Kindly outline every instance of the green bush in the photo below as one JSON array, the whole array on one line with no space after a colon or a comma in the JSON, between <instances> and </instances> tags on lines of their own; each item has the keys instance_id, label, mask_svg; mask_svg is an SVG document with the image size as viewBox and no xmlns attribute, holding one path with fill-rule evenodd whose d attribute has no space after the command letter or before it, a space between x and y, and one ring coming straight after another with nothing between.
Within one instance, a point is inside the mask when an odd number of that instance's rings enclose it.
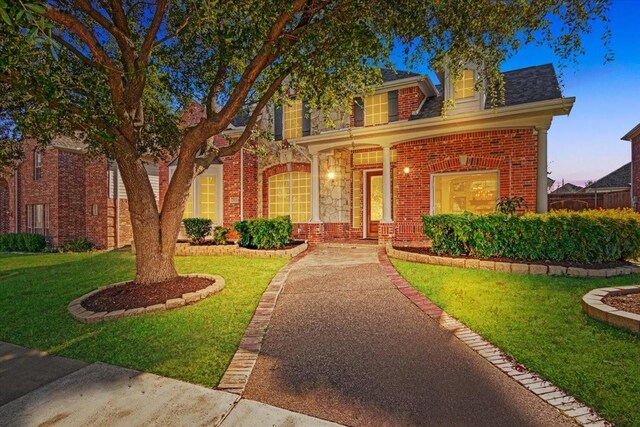
<instances>
[{"instance_id":1,"label":"green bush","mask_svg":"<svg viewBox=\"0 0 640 427\"><path fill-rule=\"evenodd\" d=\"M226 238L229 231L229 229L225 227L220 226L216 226L213 230L212 234L213 240L213 244L216 245L225 245L227 241Z\"/></svg>"},{"instance_id":2,"label":"green bush","mask_svg":"<svg viewBox=\"0 0 640 427\"><path fill-rule=\"evenodd\" d=\"M587 210L578 212L556 211L545 214L528 214L517 216L501 214L476 215L468 213L457 215L451 214L423 215L424 232L432 241L432 249L436 254L469 255L481 258L498 257L527 260L567 261L585 263L602 263L612 261L638 258L640 254L640 215L630 210Z\"/></svg>"},{"instance_id":3,"label":"green bush","mask_svg":"<svg viewBox=\"0 0 640 427\"><path fill-rule=\"evenodd\" d=\"M0 235L0 251L17 252L40 252L44 250L46 246L46 240L44 236L38 234L22 233L8 233L10 234Z\"/></svg>"},{"instance_id":4,"label":"green bush","mask_svg":"<svg viewBox=\"0 0 640 427\"><path fill-rule=\"evenodd\" d=\"M67 241L59 247L59 250L63 252L88 252L94 249L95 247L91 242L84 238L80 238L78 239L74 239Z\"/></svg>"},{"instance_id":5,"label":"green bush","mask_svg":"<svg viewBox=\"0 0 640 427\"><path fill-rule=\"evenodd\" d=\"M292 230L292 224L289 216L283 216L266 220L262 218L240 221L234 224L235 230L240 234L239 245L243 247L263 249L271 249L281 247L289 243Z\"/></svg>"},{"instance_id":6,"label":"green bush","mask_svg":"<svg viewBox=\"0 0 640 427\"><path fill-rule=\"evenodd\" d=\"M207 236L211 234L212 226L212 220L205 218L184 218L183 222L187 236L188 236L193 244L202 244Z\"/></svg>"}]
</instances>

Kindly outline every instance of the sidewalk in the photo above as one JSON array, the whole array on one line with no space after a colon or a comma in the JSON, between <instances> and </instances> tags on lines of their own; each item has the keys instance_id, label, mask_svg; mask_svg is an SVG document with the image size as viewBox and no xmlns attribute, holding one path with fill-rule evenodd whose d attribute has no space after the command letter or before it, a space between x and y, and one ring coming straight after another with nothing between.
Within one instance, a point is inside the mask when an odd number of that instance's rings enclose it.
<instances>
[{"instance_id":1,"label":"sidewalk","mask_svg":"<svg viewBox=\"0 0 640 427\"><path fill-rule=\"evenodd\" d=\"M379 264L376 247L340 248L319 248L311 252L292 267L271 319L267 335L243 397L348 425L497 426L576 426L573 422L506 375L431 319L395 288Z\"/></svg>"},{"instance_id":2,"label":"sidewalk","mask_svg":"<svg viewBox=\"0 0 640 427\"><path fill-rule=\"evenodd\" d=\"M328 427L337 425L328 422L249 400L243 399L236 395L150 374L101 363L87 364L66 358L56 357L10 344L0 342L0 426L138 426L267 426L308 427L313 426Z\"/></svg>"}]
</instances>

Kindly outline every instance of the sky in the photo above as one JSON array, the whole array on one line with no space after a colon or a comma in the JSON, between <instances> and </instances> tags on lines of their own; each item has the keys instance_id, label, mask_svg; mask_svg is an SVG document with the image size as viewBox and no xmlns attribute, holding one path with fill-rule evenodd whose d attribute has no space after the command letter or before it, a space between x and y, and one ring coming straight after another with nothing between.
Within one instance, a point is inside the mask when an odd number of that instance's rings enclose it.
<instances>
[{"instance_id":1,"label":"sky","mask_svg":"<svg viewBox=\"0 0 640 427\"><path fill-rule=\"evenodd\" d=\"M569 116L554 117L548 136L548 168L552 179L583 185L588 180L597 180L632 160L630 142L621 141L621 137L640 122L640 34L638 30L640 19L640 0L614 0L608 15L612 32L611 46L614 54L614 61L604 63L605 49L601 40L602 30L600 26L596 26L593 33L583 38L586 53L578 59L578 64L570 63L564 70L561 83L563 96L577 98ZM558 61L551 50L544 46L526 46L501 66L504 71L531 66L552 63L559 70Z\"/></svg>"}]
</instances>

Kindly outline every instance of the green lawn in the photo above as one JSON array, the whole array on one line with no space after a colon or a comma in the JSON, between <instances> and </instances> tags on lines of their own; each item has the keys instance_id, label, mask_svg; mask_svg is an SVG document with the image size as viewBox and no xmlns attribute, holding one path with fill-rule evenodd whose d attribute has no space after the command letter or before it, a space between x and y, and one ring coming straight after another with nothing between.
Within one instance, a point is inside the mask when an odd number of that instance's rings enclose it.
<instances>
[{"instance_id":1,"label":"green lawn","mask_svg":"<svg viewBox=\"0 0 640 427\"><path fill-rule=\"evenodd\" d=\"M588 279L523 275L428 265L392 260L397 269L412 285L438 305L533 371L542 375L558 386L594 408L603 416L621 426L640 426L640 344L636 335L608 326L585 315L581 309L581 297L591 289L600 287L637 284L640 279L638 275L607 279Z\"/></svg>"},{"instance_id":2,"label":"green lawn","mask_svg":"<svg viewBox=\"0 0 640 427\"><path fill-rule=\"evenodd\" d=\"M283 259L263 259L228 256L210 257L176 257L177 268L182 273L202 273L217 274L224 277L226 285L222 292L193 305L175 310L104 322L90 325L79 323L68 314L66 307L69 302L97 287L133 278L135 258L125 251L85 254L0 255L0 340L90 362L99 361L149 372L207 386L216 386L235 352L263 292L273 276L287 261Z\"/></svg>"}]
</instances>

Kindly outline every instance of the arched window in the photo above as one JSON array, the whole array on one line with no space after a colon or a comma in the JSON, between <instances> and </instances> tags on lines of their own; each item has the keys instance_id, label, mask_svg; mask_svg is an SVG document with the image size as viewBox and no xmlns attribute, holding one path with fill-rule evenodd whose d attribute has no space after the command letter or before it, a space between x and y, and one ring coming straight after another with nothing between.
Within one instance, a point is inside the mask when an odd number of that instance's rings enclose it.
<instances>
[{"instance_id":1,"label":"arched window","mask_svg":"<svg viewBox=\"0 0 640 427\"><path fill-rule=\"evenodd\" d=\"M309 172L286 172L269 177L268 185L269 187L269 218L286 215L290 216L292 222L297 223L304 223L309 221L311 216L311 178Z\"/></svg>"}]
</instances>

